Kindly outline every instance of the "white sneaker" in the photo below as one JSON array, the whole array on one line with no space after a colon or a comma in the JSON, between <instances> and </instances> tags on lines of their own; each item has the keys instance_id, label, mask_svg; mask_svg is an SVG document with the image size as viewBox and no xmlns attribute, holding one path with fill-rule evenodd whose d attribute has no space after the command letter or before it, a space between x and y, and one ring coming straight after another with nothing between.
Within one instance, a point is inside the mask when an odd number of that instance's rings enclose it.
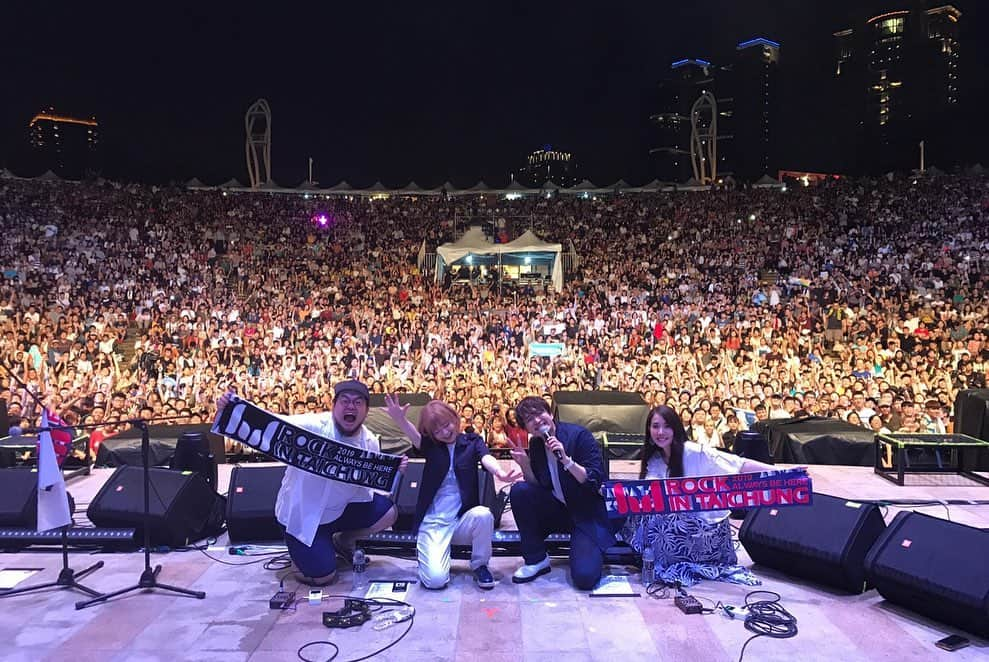
<instances>
[{"instance_id":1,"label":"white sneaker","mask_svg":"<svg viewBox=\"0 0 989 662\"><path fill-rule=\"evenodd\" d=\"M550 572L551 569L549 557L547 555L543 560L535 564L521 566L513 575L512 579L513 583L526 583L534 580L539 576Z\"/></svg>"}]
</instances>

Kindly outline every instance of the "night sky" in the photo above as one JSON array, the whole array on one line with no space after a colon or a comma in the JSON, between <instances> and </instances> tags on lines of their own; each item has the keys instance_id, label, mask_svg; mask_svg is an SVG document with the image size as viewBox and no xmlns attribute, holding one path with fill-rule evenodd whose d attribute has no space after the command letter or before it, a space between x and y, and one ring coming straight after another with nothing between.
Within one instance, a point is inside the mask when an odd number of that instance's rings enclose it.
<instances>
[{"instance_id":1,"label":"night sky","mask_svg":"<svg viewBox=\"0 0 989 662\"><path fill-rule=\"evenodd\" d=\"M353 185L404 185L412 178L425 187L448 181L467 186L481 178L502 185L530 152L546 144L574 153L582 175L604 185L623 177L634 184L652 178L647 153L654 140L648 124L656 84L674 59L693 56L723 63L741 40L762 36L781 42L784 167L826 171L836 148L827 131L832 101L826 91L833 69L832 31L851 25L852 12L907 7L911 3L781 0L713 0L706 2L545 2L307 3L272 2L266 11L247 5L153 3L5 2L0 5L0 46L4 92L0 112L0 165L16 168L31 116L50 104L63 113L98 116L104 151L103 175L117 179L160 182L198 177L209 184L235 177L246 182L243 113L256 98L266 97L272 106L272 162L275 181L294 186L306 177L307 157L316 159L316 178L327 187L345 178ZM956 158L986 161L987 133L981 113L987 99L986 3L960 0L963 102L976 132Z\"/></svg>"}]
</instances>

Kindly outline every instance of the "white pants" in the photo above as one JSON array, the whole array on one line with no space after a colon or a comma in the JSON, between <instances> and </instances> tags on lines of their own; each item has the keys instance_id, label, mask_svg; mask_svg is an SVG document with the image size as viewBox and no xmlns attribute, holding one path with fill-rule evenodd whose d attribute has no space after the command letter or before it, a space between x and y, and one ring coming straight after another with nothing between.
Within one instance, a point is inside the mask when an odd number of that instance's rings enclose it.
<instances>
[{"instance_id":1,"label":"white pants","mask_svg":"<svg viewBox=\"0 0 989 662\"><path fill-rule=\"evenodd\" d=\"M472 570L488 563L492 554L492 537L494 529L493 515L486 506L477 506L468 510L455 522L445 525L424 520L419 530L417 540L418 572L420 580L424 587L431 589L443 588L449 582L451 544L465 545L469 543L472 547L470 566Z\"/></svg>"}]
</instances>

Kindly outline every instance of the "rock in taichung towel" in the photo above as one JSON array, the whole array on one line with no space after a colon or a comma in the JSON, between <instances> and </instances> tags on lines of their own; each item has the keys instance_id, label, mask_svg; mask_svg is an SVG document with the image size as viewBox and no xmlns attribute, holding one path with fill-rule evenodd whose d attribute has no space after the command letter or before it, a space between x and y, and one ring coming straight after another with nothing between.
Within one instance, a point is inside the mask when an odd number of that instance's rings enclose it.
<instances>
[{"instance_id":1,"label":"rock in taichung towel","mask_svg":"<svg viewBox=\"0 0 989 662\"><path fill-rule=\"evenodd\" d=\"M812 481L804 467L781 470L727 475L640 480L609 480L602 483L601 492L605 499L609 518L621 518L629 515L646 514L695 512L718 510L811 505L813 496Z\"/></svg>"},{"instance_id":2,"label":"rock in taichung towel","mask_svg":"<svg viewBox=\"0 0 989 662\"><path fill-rule=\"evenodd\" d=\"M293 424L242 399L233 398L214 420L212 432L240 442L287 464L325 478L382 491L391 491L399 476L398 468L401 461L401 456L373 452L357 448L332 439L327 439Z\"/></svg>"}]
</instances>

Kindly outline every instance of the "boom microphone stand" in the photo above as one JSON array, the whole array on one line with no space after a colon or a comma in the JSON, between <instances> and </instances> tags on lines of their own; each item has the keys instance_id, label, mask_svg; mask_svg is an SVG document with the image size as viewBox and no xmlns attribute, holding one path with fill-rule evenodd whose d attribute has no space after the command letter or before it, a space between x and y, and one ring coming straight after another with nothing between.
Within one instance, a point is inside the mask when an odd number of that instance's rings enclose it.
<instances>
[{"instance_id":1,"label":"boom microphone stand","mask_svg":"<svg viewBox=\"0 0 989 662\"><path fill-rule=\"evenodd\" d=\"M144 476L144 510L143 517L144 539L144 569L137 584L105 594L97 594L91 599L77 602L75 606L77 610L83 609L93 605L136 590L152 590L157 589L201 599L205 598L205 592L191 590L160 583L157 578L162 568L160 564L152 568L150 557L151 542L150 537L150 445L147 421L140 419L135 419L129 422L141 429L141 451Z\"/></svg>"},{"instance_id":2,"label":"boom microphone stand","mask_svg":"<svg viewBox=\"0 0 989 662\"><path fill-rule=\"evenodd\" d=\"M137 418L127 422L141 429L141 451L144 476L144 510L143 515L145 567L138 584L106 594L102 594L77 582L77 578L81 578L102 567L104 563L100 561L79 573L68 566L68 544L67 527L63 527L61 531L63 567L56 581L34 586L0 592L0 598L54 587L73 588L93 596L91 599L77 602L76 609L78 610L134 590L145 589L161 589L201 599L205 599L205 592L189 590L159 583L157 577L161 570L161 565L150 567L150 443L148 425L148 420ZM44 409L44 405L39 399L4 361L0 360L0 365L24 390L40 408ZM37 433L59 429L73 429L77 430L101 427L101 424L69 426L64 424L31 430ZM184 416L174 416L150 419L156 421L180 419Z\"/></svg>"},{"instance_id":3,"label":"boom microphone stand","mask_svg":"<svg viewBox=\"0 0 989 662\"><path fill-rule=\"evenodd\" d=\"M68 555L68 541L67 530L71 524L61 527L61 541L62 567L56 580L36 585L13 589L0 592L0 597L6 597L39 591L57 587L77 590L92 596L99 596L98 592L76 581L105 566L102 560L77 573L69 566ZM39 407L44 408L40 400L14 372L5 362L0 361L0 363L9 376L13 378L35 402ZM48 431L55 429L71 429L71 426L50 426L43 430ZM88 445L87 446L87 466L90 459ZM5 435L7 430L2 430Z\"/></svg>"}]
</instances>

